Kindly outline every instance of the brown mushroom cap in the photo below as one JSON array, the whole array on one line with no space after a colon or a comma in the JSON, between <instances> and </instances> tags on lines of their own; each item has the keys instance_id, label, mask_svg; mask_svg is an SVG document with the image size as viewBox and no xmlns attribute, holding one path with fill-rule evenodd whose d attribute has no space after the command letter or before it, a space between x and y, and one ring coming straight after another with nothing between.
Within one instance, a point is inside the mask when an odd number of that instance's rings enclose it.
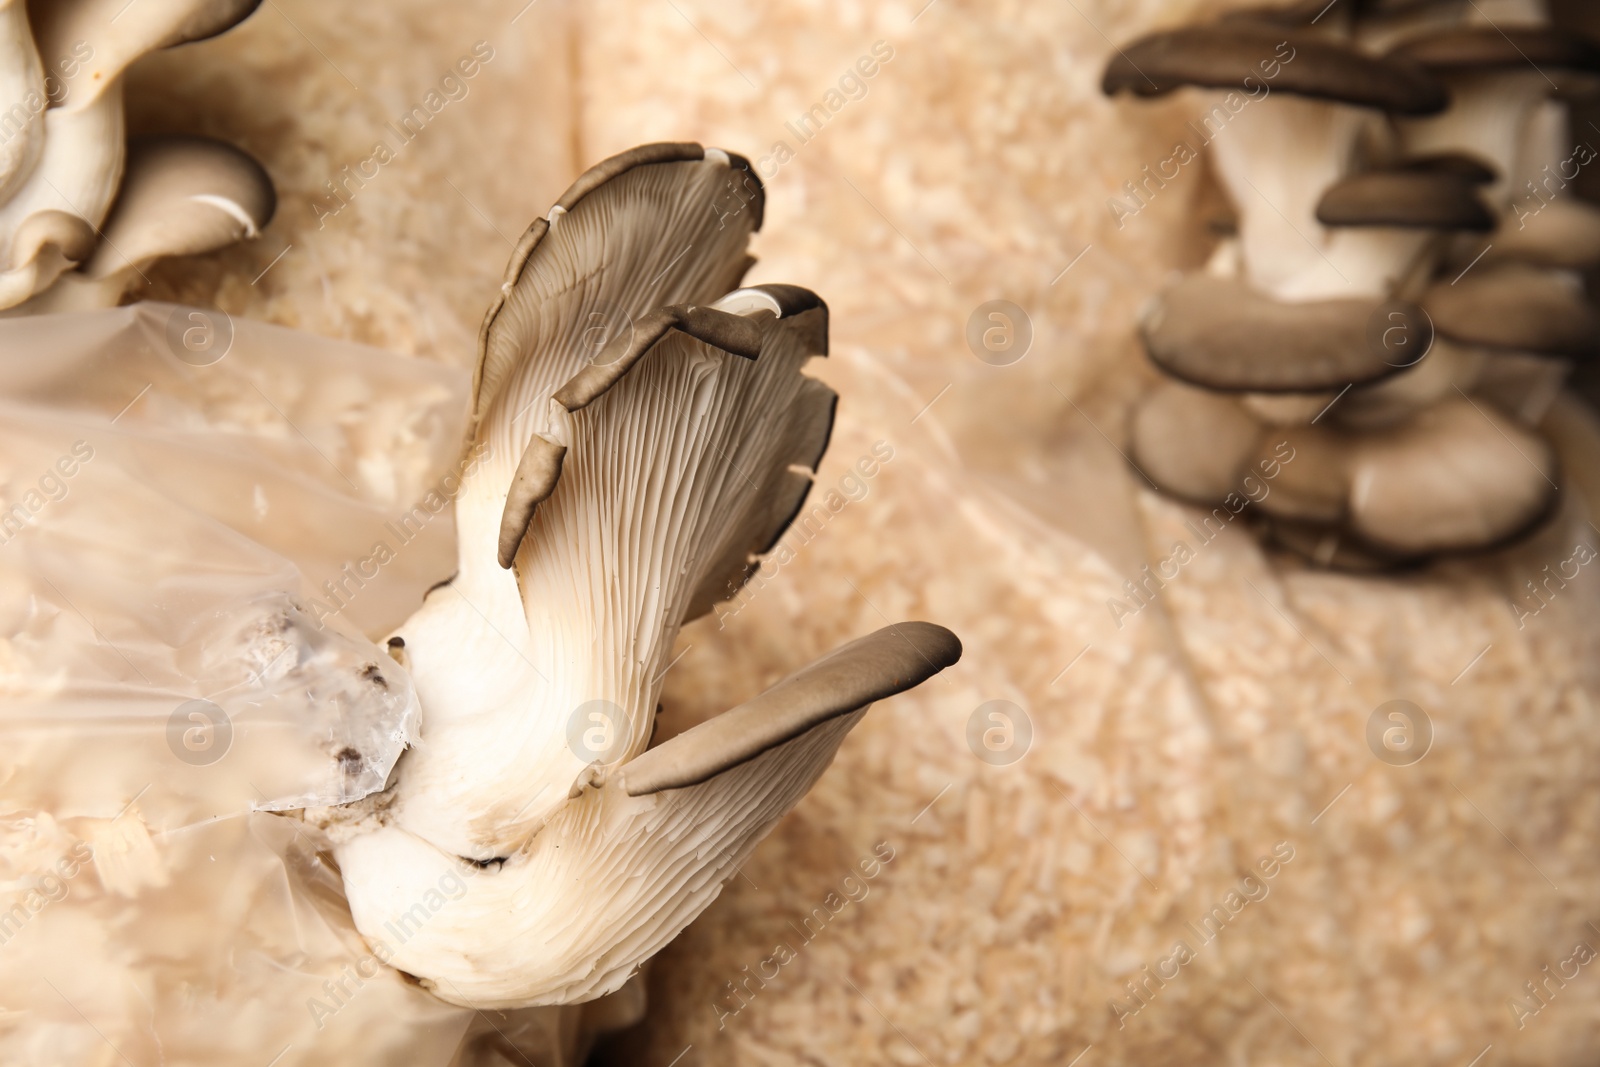
<instances>
[{"instance_id":1,"label":"brown mushroom cap","mask_svg":"<svg viewBox=\"0 0 1600 1067\"><path fill-rule=\"evenodd\" d=\"M1600 344L1600 315L1572 281L1562 273L1509 262L1492 267L1480 266L1453 282L1439 281L1422 297L1421 304L1441 335L1466 344L1531 352L1555 356L1581 356L1593 353Z\"/></svg>"},{"instance_id":2,"label":"brown mushroom cap","mask_svg":"<svg viewBox=\"0 0 1600 1067\"><path fill-rule=\"evenodd\" d=\"M1440 553L1478 550L1498 546L1530 529L1546 515L1556 495L1554 453L1540 436L1504 414L1461 397L1451 397L1420 411L1402 424L1362 433L1333 427L1301 427L1282 431L1294 450L1259 505L1272 518L1339 532L1349 548L1380 562L1413 559Z\"/></svg>"},{"instance_id":3,"label":"brown mushroom cap","mask_svg":"<svg viewBox=\"0 0 1600 1067\"><path fill-rule=\"evenodd\" d=\"M1371 325L1381 309L1388 308L1408 322L1421 324L1420 310L1408 304L1388 304L1376 298L1353 298L1295 303L1280 302L1257 292L1240 280L1191 273L1151 302L1141 320L1141 333L1150 359L1172 376L1209 389L1246 392L1315 392L1378 380L1403 369L1384 348L1371 342Z\"/></svg>"},{"instance_id":4,"label":"brown mushroom cap","mask_svg":"<svg viewBox=\"0 0 1600 1067\"><path fill-rule=\"evenodd\" d=\"M1499 177L1498 170L1478 156L1470 153L1458 151L1444 151L1416 156L1401 161L1394 166L1393 170L1453 174L1475 185L1486 185L1494 183Z\"/></svg>"},{"instance_id":5,"label":"brown mushroom cap","mask_svg":"<svg viewBox=\"0 0 1600 1067\"><path fill-rule=\"evenodd\" d=\"M1500 69L1536 69L1542 72L1600 73L1600 47L1585 36L1569 30L1545 26L1486 26L1458 27L1421 36L1402 43L1388 53L1388 57L1408 60L1435 74L1448 75Z\"/></svg>"},{"instance_id":6,"label":"brown mushroom cap","mask_svg":"<svg viewBox=\"0 0 1600 1067\"><path fill-rule=\"evenodd\" d=\"M1349 478L1346 465L1350 450L1349 436L1323 424L1278 428L1262 438L1258 453L1251 460L1259 462L1274 458L1285 443L1292 449L1289 460L1279 462L1279 474L1270 484L1270 490L1258 503L1265 513L1279 518L1320 522L1336 522L1346 515L1349 490Z\"/></svg>"},{"instance_id":7,"label":"brown mushroom cap","mask_svg":"<svg viewBox=\"0 0 1600 1067\"><path fill-rule=\"evenodd\" d=\"M959 661L963 649L957 636L943 627L924 622L902 622L848 643L791 675L749 701L712 718L647 751L623 766L620 773L628 795L641 796L696 785L743 763L830 720L909 689Z\"/></svg>"},{"instance_id":8,"label":"brown mushroom cap","mask_svg":"<svg viewBox=\"0 0 1600 1067\"><path fill-rule=\"evenodd\" d=\"M1544 518L1556 496L1554 452L1541 436L1489 407L1458 398L1443 400L1400 427L1361 436L1350 460L1351 488L1349 528L1365 543L1403 556L1489 548L1522 534Z\"/></svg>"},{"instance_id":9,"label":"brown mushroom cap","mask_svg":"<svg viewBox=\"0 0 1600 1067\"><path fill-rule=\"evenodd\" d=\"M1225 22L1246 21L1286 27L1308 26L1333 20L1337 18L1400 15L1418 11L1439 2L1439 0L1295 0L1287 5L1251 7L1224 13L1218 21Z\"/></svg>"},{"instance_id":10,"label":"brown mushroom cap","mask_svg":"<svg viewBox=\"0 0 1600 1067\"><path fill-rule=\"evenodd\" d=\"M1135 467L1166 493L1190 502L1216 504L1238 488L1242 468L1253 456L1264 428L1233 398L1169 380L1160 383L1142 399L1133 416L1129 458Z\"/></svg>"},{"instance_id":11,"label":"brown mushroom cap","mask_svg":"<svg viewBox=\"0 0 1600 1067\"><path fill-rule=\"evenodd\" d=\"M252 156L225 142L197 136L167 135L140 138L130 142L128 160L121 190L103 229L106 237L85 268L85 274L97 278L132 269L160 257L203 254L257 235L275 213L276 195L270 177Z\"/></svg>"},{"instance_id":12,"label":"brown mushroom cap","mask_svg":"<svg viewBox=\"0 0 1600 1067\"><path fill-rule=\"evenodd\" d=\"M1489 238L1460 253L1463 268L1488 246L1486 262L1513 261L1560 269L1585 270L1600 265L1600 207L1572 197L1561 197L1538 206L1512 211Z\"/></svg>"},{"instance_id":13,"label":"brown mushroom cap","mask_svg":"<svg viewBox=\"0 0 1600 1067\"><path fill-rule=\"evenodd\" d=\"M1324 193L1316 212L1318 220L1327 226L1378 226L1487 232L1495 227L1495 217L1477 196L1472 181L1444 171L1413 170L1360 171L1337 182Z\"/></svg>"},{"instance_id":14,"label":"brown mushroom cap","mask_svg":"<svg viewBox=\"0 0 1600 1067\"><path fill-rule=\"evenodd\" d=\"M1134 41L1109 61L1101 85L1107 96L1126 89L1140 96L1158 96L1185 86L1254 91L1268 84L1261 67L1276 60L1280 46L1286 42L1294 49L1292 62L1278 62L1276 75L1269 80L1272 90L1408 115L1427 115L1441 112L1449 103L1445 88L1415 64L1365 55L1348 45L1326 37L1285 32L1275 27L1244 20L1154 33Z\"/></svg>"}]
</instances>

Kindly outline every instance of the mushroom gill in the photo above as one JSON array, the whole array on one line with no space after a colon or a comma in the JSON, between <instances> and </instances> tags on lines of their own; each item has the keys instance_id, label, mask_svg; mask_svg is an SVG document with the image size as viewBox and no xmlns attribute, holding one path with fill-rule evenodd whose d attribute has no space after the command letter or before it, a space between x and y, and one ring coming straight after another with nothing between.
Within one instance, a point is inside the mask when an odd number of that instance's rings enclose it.
<instances>
[{"instance_id":1,"label":"mushroom gill","mask_svg":"<svg viewBox=\"0 0 1600 1067\"><path fill-rule=\"evenodd\" d=\"M357 928L397 966L449 1002L482 1008L585 1003L615 990L713 901L743 858L819 776L870 703L917 685L960 658L960 644L948 630L920 621L893 625L842 647L725 714L650 748L653 720L678 627L738 589L800 508L830 435L836 395L801 369L827 349L827 307L814 293L787 285L740 286L749 235L760 226L765 193L743 158L693 144L656 144L626 152L591 169L523 237L482 331L470 447L481 456L457 495L458 573L393 634L419 695L421 743L402 757L386 791L356 804L307 814L330 833ZM447 870L467 882L466 897L397 946L388 932Z\"/></svg>"}]
</instances>

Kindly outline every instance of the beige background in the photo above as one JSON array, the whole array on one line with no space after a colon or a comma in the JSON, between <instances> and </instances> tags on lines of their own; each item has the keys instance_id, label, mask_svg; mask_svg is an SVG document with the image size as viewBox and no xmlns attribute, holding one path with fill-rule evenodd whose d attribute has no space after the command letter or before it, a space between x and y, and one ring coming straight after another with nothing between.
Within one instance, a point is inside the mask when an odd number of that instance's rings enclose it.
<instances>
[{"instance_id":1,"label":"beige background","mask_svg":"<svg viewBox=\"0 0 1600 1067\"><path fill-rule=\"evenodd\" d=\"M343 4L270 0L236 33L148 61L128 88L134 129L200 130L233 139L263 160L280 188L280 213L259 241L209 259L162 266L147 295L193 301L464 366L514 238L584 166L638 142L692 138L763 158L781 137L797 154L768 179L768 210L754 278L813 286L832 304L835 356L817 370L843 392L840 422L819 483L831 486L880 439L896 458L719 632L715 619L690 627L665 700L677 725L726 707L832 645L898 618L928 618L958 630L968 650L960 667L869 714L820 785L651 972L652 1017L615 1061L656 1064L1461 1064L1579 1062L1600 1040L1600 977L1588 968L1520 1031L1506 1002L1584 941L1599 948L1595 581L1589 572L1519 631L1508 596L1591 531L1575 498L1555 528L1516 552L1380 581L1317 574L1262 555L1243 528L1207 546L1153 607L1117 628L1105 604L1146 560L1167 556L1187 514L1145 491L1117 454L1124 406L1150 378L1130 328L1137 307L1172 272L1201 262L1217 198L1194 166L1119 231L1105 200L1169 151L1186 102L1107 103L1096 86L1111 43L1218 5L1098 0L901 2L644 0ZM396 159L319 228L325 187L482 39L496 56ZM1121 1028L1108 1005L1282 841L1295 857L1196 959ZM720 1020L716 1002L883 840L896 859L738 1014ZM1412 768L1380 764L1363 739L1372 709L1395 697L1417 701L1433 718L1434 751ZM1032 319L1033 349L1013 367L986 367L962 339L970 313L995 297L1016 302ZM979 762L965 742L974 709L1001 698L1027 709L1033 747L1009 768ZM895 51L867 88L805 146L784 130L880 39Z\"/></svg>"}]
</instances>

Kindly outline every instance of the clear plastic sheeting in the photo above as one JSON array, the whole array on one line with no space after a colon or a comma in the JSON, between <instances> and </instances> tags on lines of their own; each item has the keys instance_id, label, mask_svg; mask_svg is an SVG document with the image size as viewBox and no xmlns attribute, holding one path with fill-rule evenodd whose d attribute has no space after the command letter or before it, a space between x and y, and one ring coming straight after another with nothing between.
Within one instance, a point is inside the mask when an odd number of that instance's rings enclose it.
<instances>
[{"instance_id":1,"label":"clear plastic sheeting","mask_svg":"<svg viewBox=\"0 0 1600 1067\"><path fill-rule=\"evenodd\" d=\"M459 371L215 313L148 303L99 313L0 320L0 1005L0 1062L17 1065L302 1063L449 1064L467 1030L471 1014L441 1005L384 965L356 933L321 842L293 815L263 811L346 802L379 790L415 729L416 701L408 676L374 642L451 569L450 473L460 450L469 381Z\"/></svg>"}]
</instances>

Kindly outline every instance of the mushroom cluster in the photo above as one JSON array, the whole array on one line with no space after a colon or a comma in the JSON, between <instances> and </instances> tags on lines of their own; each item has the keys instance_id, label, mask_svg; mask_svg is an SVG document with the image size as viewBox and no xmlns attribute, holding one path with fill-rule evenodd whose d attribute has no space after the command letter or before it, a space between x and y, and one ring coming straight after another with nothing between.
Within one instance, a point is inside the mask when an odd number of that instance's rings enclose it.
<instances>
[{"instance_id":1,"label":"mushroom cluster","mask_svg":"<svg viewBox=\"0 0 1600 1067\"><path fill-rule=\"evenodd\" d=\"M457 493L458 568L387 641L391 655L410 672L420 704L419 740L399 760L386 790L353 804L305 813L329 834L355 922L378 956L450 1002L481 1009L586 1003L614 991L709 904L759 839L806 793L870 703L916 685L958 660L961 645L948 630L923 622L896 624L837 649L741 705L666 740L652 734L678 628L737 591L801 509L832 430L836 394L801 368L827 351L828 308L813 292L787 285L739 286L750 264L746 243L761 223L765 193L744 158L696 144L654 144L618 155L587 171L521 239L481 334L468 451L477 458ZM436 909L427 902L445 875L468 886L462 898Z\"/></svg>"},{"instance_id":2,"label":"mushroom cluster","mask_svg":"<svg viewBox=\"0 0 1600 1067\"><path fill-rule=\"evenodd\" d=\"M1600 264L1600 211L1566 194L1566 186L1594 152L1568 142L1565 100L1600 87L1600 45L1549 24L1537 0L1314 0L1284 7L1235 11L1212 23L1150 34L1127 45L1106 66L1103 91L1153 98L1187 86L1206 94L1207 114L1191 124L1235 213L1209 262L1153 299L1140 317L1143 346L1164 378L1132 415L1131 460L1164 492L1211 508L1234 500L1251 471L1271 471L1272 491L1256 496L1259 523L1272 540L1325 565L1371 570L1503 544L1536 527L1553 509L1558 482L1554 450L1536 429L1572 364L1600 347L1600 316L1585 297L1582 272Z\"/></svg>"},{"instance_id":3,"label":"mushroom cluster","mask_svg":"<svg viewBox=\"0 0 1600 1067\"><path fill-rule=\"evenodd\" d=\"M0 0L0 312L37 312L113 306L142 279L142 270L159 257L205 253L258 234L275 210L274 187L262 167L242 150L218 140L189 136L157 136L128 139L124 123L123 74L144 54L221 34L247 17L261 0L32 0Z\"/></svg>"}]
</instances>

